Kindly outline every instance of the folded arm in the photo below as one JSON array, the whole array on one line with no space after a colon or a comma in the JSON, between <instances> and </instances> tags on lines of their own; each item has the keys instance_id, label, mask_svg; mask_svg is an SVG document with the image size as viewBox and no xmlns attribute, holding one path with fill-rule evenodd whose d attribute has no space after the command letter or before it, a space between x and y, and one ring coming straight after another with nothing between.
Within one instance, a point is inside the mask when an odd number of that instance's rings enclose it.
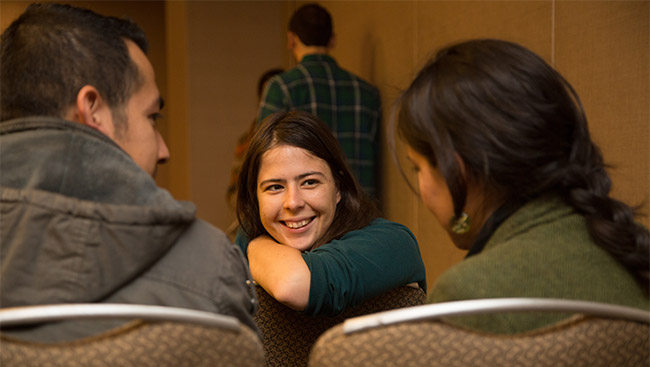
<instances>
[{"instance_id":1,"label":"folded arm","mask_svg":"<svg viewBox=\"0 0 650 367\"><path fill-rule=\"evenodd\" d=\"M247 249L249 264L253 279L269 293L275 299L293 309L302 311L306 308L309 298L311 274L299 250L290 247L276 242L267 236L260 236L250 242Z\"/></svg>"}]
</instances>

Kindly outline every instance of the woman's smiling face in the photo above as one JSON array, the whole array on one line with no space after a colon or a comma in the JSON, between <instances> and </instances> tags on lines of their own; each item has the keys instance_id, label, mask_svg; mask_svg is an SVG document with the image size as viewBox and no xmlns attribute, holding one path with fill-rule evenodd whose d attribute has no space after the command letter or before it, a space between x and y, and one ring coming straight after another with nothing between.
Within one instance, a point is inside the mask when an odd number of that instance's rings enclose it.
<instances>
[{"instance_id":1,"label":"woman's smiling face","mask_svg":"<svg viewBox=\"0 0 650 367\"><path fill-rule=\"evenodd\" d=\"M264 153L261 160L257 185L257 196L259 205L261 222L268 233L278 242L303 251L311 249L315 242L322 237L333 222L337 204L341 198L330 168L326 161L315 156L305 149L287 145L277 145Z\"/></svg>"}]
</instances>

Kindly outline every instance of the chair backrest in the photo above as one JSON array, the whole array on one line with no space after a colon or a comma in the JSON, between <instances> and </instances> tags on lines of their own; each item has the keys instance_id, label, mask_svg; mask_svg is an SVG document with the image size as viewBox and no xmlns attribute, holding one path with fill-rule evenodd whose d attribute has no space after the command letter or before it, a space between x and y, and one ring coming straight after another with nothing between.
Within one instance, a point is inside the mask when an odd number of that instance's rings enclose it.
<instances>
[{"instance_id":1,"label":"chair backrest","mask_svg":"<svg viewBox=\"0 0 650 367\"><path fill-rule=\"evenodd\" d=\"M592 302L545 299L492 299L460 301L426 305L351 319L330 329L319 338L311 351L309 367L333 366L338 367L374 366L379 367L398 366L402 367L427 366L463 367L484 366L533 366L537 367L586 366L594 367L617 366L648 366L650 355L650 313L636 309ZM500 312L524 312L528 311L557 312L575 313L567 319L548 327L520 334L493 334L469 330L446 323L441 317Z\"/></svg>"},{"instance_id":2,"label":"chair backrest","mask_svg":"<svg viewBox=\"0 0 650 367\"><path fill-rule=\"evenodd\" d=\"M259 367L264 366L264 354L262 345L256 333L233 317L192 310L159 306L108 304L67 304L57 305L32 306L0 309L0 327L23 326L45 322L76 320L120 319L131 320L122 326L97 335L68 342L42 343L23 341L0 332L0 365L4 367L37 367L52 366L81 367L110 366L131 367L234 366Z\"/></svg>"},{"instance_id":3,"label":"chair backrest","mask_svg":"<svg viewBox=\"0 0 650 367\"><path fill-rule=\"evenodd\" d=\"M263 337L263 343L266 354L266 365L270 367L284 367L307 366L310 350L320 335L328 329L350 318L377 312L411 306L422 305L427 297L422 289L405 286L397 288L345 311L341 314L334 317L318 316L314 317L305 315L285 306L273 298L262 288L258 284L257 289L259 301L259 311L255 317L255 321L261 330Z\"/></svg>"}]
</instances>

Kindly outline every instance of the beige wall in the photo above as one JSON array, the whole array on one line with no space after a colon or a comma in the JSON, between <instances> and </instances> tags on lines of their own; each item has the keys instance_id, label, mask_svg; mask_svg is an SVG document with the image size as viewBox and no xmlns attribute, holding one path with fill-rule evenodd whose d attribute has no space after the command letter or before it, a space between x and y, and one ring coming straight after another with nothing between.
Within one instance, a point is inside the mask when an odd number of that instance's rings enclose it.
<instances>
[{"instance_id":1,"label":"beige wall","mask_svg":"<svg viewBox=\"0 0 650 367\"><path fill-rule=\"evenodd\" d=\"M377 85L382 93L384 115L388 116L391 103L435 49L454 41L480 37L495 37L518 42L538 53L557 68L573 84L583 101L594 139L602 148L607 161L613 165L614 195L630 203L639 203L649 198L650 166L649 136L650 114L649 35L650 1L532 1L322 1L333 15L338 40L333 54L342 65ZM159 182L177 197L194 201L201 217L224 229L234 219L224 199L235 141L256 114L256 80L264 70L276 66L288 67L294 64L285 48L286 23L291 12L301 1L206 1L124 2L86 2L92 9L116 15L128 14L144 27L152 41L151 56L163 94L168 102L162 128L172 152L172 160L160 172ZM441 272L462 259L464 253L455 249L433 217L410 191L391 160L384 142L382 170L383 206L386 217L409 226L418 238L431 284ZM3 1L0 5L2 28L22 10L26 3Z\"/></svg>"},{"instance_id":2,"label":"beige wall","mask_svg":"<svg viewBox=\"0 0 650 367\"><path fill-rule=\"evenodd\" d=\"M258 77L271 67L282 67L285 60L284 25L286 6L283 2L216 1L212 2L188 2L188 65L190 72L188 81L189 91L189 139L190 143L189 158L191 199L199 203L198 214L225 229L234 219L234 215L226 209L225 194L230 175L231 163L237 138L247 130L256 116L258 102L256 94Z\"/></svg>"},{"instance_id":3,"label":"beige wall","mask_svg":"<svg viewBox=\"0 0 650 367\"><path fill-rule=\"evenodd\" d=\"M169 188L172 192L196 203L199 216L225 230L234 221L234 213L229 209L225 197L235 145L239 136L245 132L255 118L257 110L257 82L262 73L270 68L289 66L284 37L286 20L289 13L287 2L273 1L195 1L185 2L169 1L167 5L167 18L170 37L168 45L171 51L169 55L173 59L174 66L169 71L170 84L178 85L180 90L185 89L185 93L179 92L177 103L171 106L175 117L174 124L179 124L180 140L171 135L172 144L184 155L186 167L173 167L172 178L179 172L178 187Z\"/></svg>"}]
</instances>

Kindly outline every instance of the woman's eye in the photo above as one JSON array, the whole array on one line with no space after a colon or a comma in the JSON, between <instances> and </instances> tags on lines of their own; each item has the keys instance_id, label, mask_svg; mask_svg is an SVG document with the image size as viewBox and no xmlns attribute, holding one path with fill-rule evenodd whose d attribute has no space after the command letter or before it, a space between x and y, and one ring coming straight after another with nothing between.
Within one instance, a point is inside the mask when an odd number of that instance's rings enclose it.
<instances>
[{"instance_id":1,"label":"woman's eye","mask_svg":"<svg viewBox=\"0 0 650 367\"><path fill-rule=\"evenodd\" d=\"M319 182L318 180L314 179L307 179L309 180L305 180L303 183L304 186L314 186L318 184Z\"/></svg>"},{"instance_id":2,"label":"woman's eye","mask_svg":"<svg viewBox=\"0 0 650 367\"><path fill-rule=\"evenodd\" d=\"M275 184L277 185L271 185L266 187L264 191L268 191L273 192L278 191L282 189L282 187L283 186Z\"/></svg>"}]
</instances>

